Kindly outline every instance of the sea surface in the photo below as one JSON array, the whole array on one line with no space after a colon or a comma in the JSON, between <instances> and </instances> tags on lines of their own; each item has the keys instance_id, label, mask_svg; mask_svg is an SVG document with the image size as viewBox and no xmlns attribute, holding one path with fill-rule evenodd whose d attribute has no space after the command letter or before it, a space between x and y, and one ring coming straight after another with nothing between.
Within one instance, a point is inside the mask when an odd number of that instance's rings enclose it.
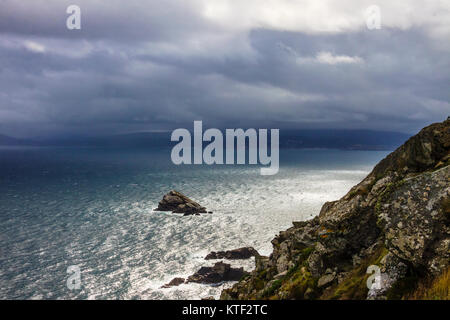
<instances>
[{"instance_id":1,"label":"sea surface","mask_svg":"<svg viewBox=\"0 0 450 320\"><path fill-rule=\"evenodd\" d=\"M262 254L271 254L270 240L280 231L290 227L293 221L309 219L317 215L324 201L337 200L367 175L376 163L388 154L384 151L348 151L316 149L280 150L280 172L272 176L260 176L259 166L237 165L172 165L170 158L170 149L0 147L0 299L198 299L209 296L218 297L222 289L233 283L216 285L186 284L168 289L159 288L175 277L187 277L203 266L213 265L214 260L205 261L204 256L211 251L232 249L244 246L253 246ZM198 216L187 216L153 211L161 197L171 189L177 189L215 213ZM67 288L68 266L80 267L81 287L73 290ZM234 266L241 266L250 271L255 261L251 259L247 261L227 261Z\"/></svg>"}]
</instances>

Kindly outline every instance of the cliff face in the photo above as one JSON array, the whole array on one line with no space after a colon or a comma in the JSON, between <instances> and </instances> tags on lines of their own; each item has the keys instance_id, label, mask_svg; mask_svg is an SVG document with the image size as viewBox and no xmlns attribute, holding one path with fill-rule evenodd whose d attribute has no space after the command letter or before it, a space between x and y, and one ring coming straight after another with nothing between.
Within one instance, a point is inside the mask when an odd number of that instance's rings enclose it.
<instances>
[{"instance_id":1,"label":"cliff face","mask_svg":"<svg viewBox=\"0 0 450 320\"><path fill-rule=\"evenodd\" d=\"M325 203L318 217L304 222L294 222L291 228L282 232L272 240L273 252L269 257L257 256L255 270L231 288L223 291L221 299L380 299L405 297L421 279L436 277L448 269L450 260L450 120L427 126L379 163L363 181L354 187L339 201ZM379 270L375 277L369 273Z\"/></svg>"}]
</instances>

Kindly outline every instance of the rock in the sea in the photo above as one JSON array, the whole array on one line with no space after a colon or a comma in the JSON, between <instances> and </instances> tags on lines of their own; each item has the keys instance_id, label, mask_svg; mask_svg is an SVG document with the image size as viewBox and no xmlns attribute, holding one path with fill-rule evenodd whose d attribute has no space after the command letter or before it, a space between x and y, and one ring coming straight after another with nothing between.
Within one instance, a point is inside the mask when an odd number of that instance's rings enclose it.
<instances>
[{"instance_id":1,"label":"rock in the sea","mask_svg":"<svg viewBox=\"0 0 450 320\"><path fill-rule=\"evenodd\" d=\"M236 259L248 259L252 257L252 256L256 256L259 255L257 251L252 247L244 247L240 248L226 251L219 251L217 252L213 251L206 256L205 258L206 260L217 259L227 259L231 260Z\"/></svg>"},{"instance_id":2,"label":"rock in the sea","mask_svg":"<svg viewBox=\"0 0 450 320\"><path fill-rule=\"evenodd\" d=\"M233 268L228 264L221 262L217 262L214 266L210 267L202 267L194 274L188 277L186 282L190 282L208 284L218 283L224 281L236 281L240 280L243 276L249 274L242 268Z\"/></svg>"},{"instance_id":3,"label":"rock in the sea","mask_svg":"<svg viewBox=\"0 0 450 320\"><path fill-rule=\"evenodd\" d=\"M206 208L179 192L172 189L169 193L167 193L159 203L155 211L170 211L174 213L182 213L185 215L191 215L203 213L207 213Z\"/></svg>"},{"instance_id":4,"label":"rock in the sea","mask_svg":"<svg viewBox=\"0 0 450 320\"><path fill-rule=\"evenodd\" d=\"M184 283L185 281L185 279L183 278L177 277L173 279L168 283L162 286L161 288L169 288L175 286L179 286L179 285Z\"/></svg>"}]
</instances>

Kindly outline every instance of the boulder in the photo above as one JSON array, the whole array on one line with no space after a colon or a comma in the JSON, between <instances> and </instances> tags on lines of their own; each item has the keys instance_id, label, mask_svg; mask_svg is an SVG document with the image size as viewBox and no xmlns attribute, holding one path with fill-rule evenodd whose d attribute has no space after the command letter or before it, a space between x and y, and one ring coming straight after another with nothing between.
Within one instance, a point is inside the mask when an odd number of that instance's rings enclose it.
<instances>
[{"instance_id":1,"label":"boulder","mask_svg":"<svg viewBox=\"0 0 450 320\"><path fill-rule=\"evenodd\" d=\"M253 256L259 255L257 251L252 247L244 247L240 248L226 251L219 251L217 252L213 251L206 256L205 258L206 260L217 259L227 259L231 260L236 259L248 259L252 257Z\"/></svg>"},{"instance_id":2,"label":"boulder","mask_svg":"<svg viewBox=\"0 0 450 320\"><path fill-rule=\"evenodd\" d=\"M169 211L175 213L181 213L185 215L193 215L203 213L207 213L207 209L178 191L172 190L168 193L167 193L159 203L155 211Z\"/></svg>"}]
</instances>

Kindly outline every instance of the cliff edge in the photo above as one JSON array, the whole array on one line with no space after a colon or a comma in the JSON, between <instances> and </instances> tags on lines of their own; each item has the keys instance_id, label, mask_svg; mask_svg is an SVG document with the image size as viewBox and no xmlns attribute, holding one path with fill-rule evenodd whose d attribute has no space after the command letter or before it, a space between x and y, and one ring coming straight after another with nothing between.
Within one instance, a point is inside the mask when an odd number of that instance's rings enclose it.
<instances>
[{"instance_id":1,"label":"cliff edge","mask_svg":"<svg viewBox=\"0 0 450 320\"><path fill-rule=\"evenodd\" d=\"M308 221L294 222L292 227L272 239L273 253L268 257L256 255L255 270L232 287L222 292L221 299L403 299L411 297L448 299L448 283L444 283L444 293L436 293L432 296L416 296L419 287L426 292L435 283L449 278L450 248L450 119L426 127L381 161L365 179L353 188L340 200L324 204L318 216Z\"/></svg>"}]
</instances>

